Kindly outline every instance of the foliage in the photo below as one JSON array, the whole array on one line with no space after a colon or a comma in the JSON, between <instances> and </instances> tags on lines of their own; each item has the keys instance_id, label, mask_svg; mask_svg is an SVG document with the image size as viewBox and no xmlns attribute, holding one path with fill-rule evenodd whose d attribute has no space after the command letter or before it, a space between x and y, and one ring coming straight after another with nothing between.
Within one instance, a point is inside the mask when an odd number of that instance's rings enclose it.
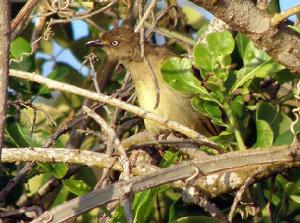
<instances>
[{"instance_id":1,"label":"foliage","mask_svg":"<svg viewBox=\"0 0 300 223\"><path fill-rule=\"evenodd\" d=\"M174 57L165 60L160 68L164 79L169 86L190 96L193 108L211 119L220 133L210 138L226 151L263 148L282 145L290 145L295 137L290 130L294 117L291 110L295 107L293 87L298 80L295 76L271 58L263 50L258 50L248 38L240 32L234 35L227 31L208 34L205 43L197 43L192 50L193 60L183 57ZM87 35L79 39L74 36L81 27L73 22L56 24L51 27L54 35L50 40L42 39L39 43L38 51L34 51L30 42L34 27L30 21L22 33L12 41L10 55L11 60L10 68L42 74L50 79L72 84L87 89L93 85L92 75L87 75L88 62L83 67L83 72L78 64L84 64L89 49L83 45L87 40L98 38L98 33L125 19L126 1L119 1L109 12L95 15L84 22L85 27L89 23ZM5 147L17 148L32 147L43 147L52 135L76 117L85 99L65 92L57 92L38 84L11 78L9 81L8 110L5 134ZM23 183L19 183L11 195L7 196L2 206L23 207L27 205L41 205L46 210L57 206L67 200L90 192L99 178L99 170L79 166L74 172L75 167L60 163L38 163L26 176ZM248 203L240 204L233 222L252 222L251 210L253 206L260 211L254 215L263 222L299 222L300 198L299 170L290 170L254 185L247 192ZM146 190L135 195L132 204L134 222L218 222L197 206L183 203L180 192L173 190L168 184L160 187ZM157 25L187 36L203 35L206 27L203 16L192 9L185 8L182 13L180 8L175 16L171 8ZM59 137L49 149L64 147L87 149L100 148L106 135L93 123L86 129L81 129L86 134L82 142L76 144L73 131L68 131ZM118 205L113 208L108 205L82 215L78 221L83 222L96 222L98 214L109 216L112 222L126 222L123 206ZM113 67L108 82L101 91L107 94L117 92L123 82L126 71L122 66ZM168 147L165 151L159 150L160 160L159 164L162 168L181 162L186 156ZM133 117L122 112L112 118L115 109L106 105L100 113L113 127ZM17 174L21 164L4 164L0 183L2 188ZM213 200L224 213L228 213L232 203L233 195L228 194ZM189 53L184 43L166 38L164 46L181 53ZM96 72L106 69L107 59L105 52L96 50L98 60L94 67ZM43 199L35 197L41 188L53 178L57 184ZM134 126L123 134L124 139L140 130L142 126ZM269 10L273 13L278 12L278 1L270 1ZM112 172L107 183L118 181L119 173ZM79 4L78 11L90 5L84 1L74 1ZM23 206L15 203L26 196L27 200ZM156 43L161 44L156 35L151 39ZM294 127L297 134L300 129L300 123ZM29 218L22 214L20 221ZM96 9L100 8L104 5L96 3ZM132 99L126 96L123 100ZM113 122L117 116L117 122Z\"/></svg>"}]
</instances>

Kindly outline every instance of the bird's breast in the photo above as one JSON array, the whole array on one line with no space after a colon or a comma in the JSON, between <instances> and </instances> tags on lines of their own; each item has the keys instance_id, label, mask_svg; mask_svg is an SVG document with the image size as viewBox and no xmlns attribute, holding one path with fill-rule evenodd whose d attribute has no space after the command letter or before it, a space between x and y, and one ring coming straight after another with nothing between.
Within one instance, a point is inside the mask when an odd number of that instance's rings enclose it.
<instances>
[{"instance_id":1,"label":"bird's breast","mask_svg":"<svg viewBox=\"0 0 300 223\"><path fill-rule=\"evenodd\" d=\"M128 68L131 74L135 87L139 104L142 108L146 110L160 115L168 119L178 122L195 130L201 131L204 135L209 135L207 131L203 128L202 121L207 121L207 119L193 109L190 102L191 96L180 92L173 89L164 81L162 75L160 71L161 62L164 61L154 57L149 57L149 61L155 74L159 87L159 92L160 98L158 107L154 109L156 102L156 97L157 91L150 71L148 67L143 62L127 64L127 68ZM154 134L157 134L166 129L165 127L153 121L145 120L145 126L147 130Z\"/></svg>"}]
</instances>

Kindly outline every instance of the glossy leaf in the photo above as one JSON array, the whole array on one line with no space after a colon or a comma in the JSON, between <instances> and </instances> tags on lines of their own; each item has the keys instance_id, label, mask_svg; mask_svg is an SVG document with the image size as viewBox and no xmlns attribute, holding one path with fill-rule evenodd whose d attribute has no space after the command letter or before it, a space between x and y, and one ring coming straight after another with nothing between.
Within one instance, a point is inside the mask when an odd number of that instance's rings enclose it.
<instances>
[{"instance_id":1,"label":"glossy leaf","mask_svg":"<svg viewBox=\"0 0 300 223\"><path fill-rule=\"evenodd\" d=\"M273 130L274 131L274 135L276 136L283 133L288 130L289 130L291 122L290 118L289 118L284 114L283 113L278 111L273 107L269 104L265 102L261 102L258 107L256 115L256 119L259 120L265 120L270 126Z\"/></svg>"},{"instance_id":2,"label":"glossy leaf","mask_svg":"<svg viewBox=\"0 0 300 223\"><path fill-rule=\"evenodd\" d=\"M291 195L295 194L297 191L297 185L293 182L289 182L285 185L284 189L286 193L286 194Z\"/></svg>"},{"instance_id":3,"label":"glossy leaf","mask_svg":"<svg viewBox=\"0 0 300 223\"><path fill-rule=\"evenodd\" d=\"M223 31L225 32L216 32L208 34L206 38L208 45L208 49L215 55L221 55L225 56L226 55L230 55L233 51L235 46L235 42L233 38L231 33L227 31Z\"/></svg>"},{"instance_id":4,"label":"glossy leaf","mask_svg":"<svg viewBox=\"0 0 300 223\"><path fill-rule=\"evenodd\" d=\"M272 146L274 136L272 130L270 126L266 121L262 120L256 120L256 124L257 136L256 140L255 147L261 148L268 147Z\"/></svg>"},{"instance_id":5,"label":"glossy leaf","mask_svg":"<svg viewBox=\"0 0 300 223\"><path fill-rule=\"evenodd\" d=\"M290 198L295 202L299 204L300 204L300 195L290 195Z\"/></svg>"},{"instance_id":6,"label":"glossy leaf","mask_svg":"<svg viewBox=\"0 0 300 223\"><path fill-rule=\"evenodd\" d=\"M203 69L207 71L213 71L216 67L216 60L215 58L207 48L202 44L197 44L194 48L193 55L194 53L194 64L199 68Z\"/></svg>"},{"instance_id":7,"label":"glossy leaf","mask_svg":"<svg viewBox=\"0 0 300 223\"><path fill-rule=\"evenodd\" d=\"M31 52L31 46L28 41L21 37L18 37L12 42L10 46L10 50L12 55L15 59L20 59L22 55L24 57Z\"/></svg>"},{"instance_id":8,"label":"glossy leaf","mask_svg":"<svg viewBox=\"0 0 300 223\"><path fill-rule=\"evenodd\" d=\"M265 77L269 75L277 72L283 69L284 69L284 67L278 63L274 62L274 60L270 58L261 60L263 59L255 58L257 59L252 60L251 63L244 67L240 70L237 73L237 80L233 86L232 91L236 91L239 87L241 87L246 83L256 77L264 78Z\"/></svg>"},{"instance_id":9,"label":"glossy leaf","mask_svg":"<svg viewBox=\"0 0 300 223\"><path fill-rule=\"evenodd\" d=\"M219 144L225 146L230 147L228 146L232 146L232 145L235 140L234 134L232 132L228 131L224 130L226 131L222 131L218 136L214 136L210 138L210 139ZM223 125L228 128L230 127L225 125Z\"/></svg>"},{"instance_id":10,"label":"glossy leaf","mask_svg":"<svg viewBox=\"0 0 300 223\"><path fill-rule=\"evenodd\" d=\"M188 216L186 217L182 217L178 219L173 223L193 223L197 222L201 223L199 222L212 223L219 223L219 221L212 217L202 216Z\"/></svg>"},{"instance_id":11,"label":"glossy leaf","mask_svg":"<svg viewBox=\"0 0 300 223\"><path fill-rule=\"evenodd\" d=\"M214 102L201 100L199 97L194 97L192 100L192 105L194 108L194 109L203 114L207 116L212 119L213 122L218 125L223 125L222 114L222 113L217 103Z\"/></svg>"},{"instance_id":12,"label":"glossy leaf","mask_svg":"<svg viewBox=\"0 0 300 223\"><path fill-rule=\"evenodd\" d=\"M285 69L283 70L282 70L278 72L273 75L276 80L277 80L279 84L282 84L296 79L297 78L297 74L296 76L295 74L290 72L289 70Z\"/></svg>"},{"instance_id":13,"label":"glossy leaf","mask_svg":"<svg viewBox=\"0 0 300 223\"><path fill-rule=\"evenodd\" d=\"M280 13L280 1L278 0L271 0L268 5L267 10L268 8L268 12L272 13L270 14Z\"/></svg>"},{"instance_id":14,"label":"glossy leaf","mask_svg":"<svg viewBox=\"0 0 300 223\"><path fill-rule=\"evenodd\" d=\"M113 217L112 215L109 222L112 223L123 223L127 222L126 219L126 215L124 210L124 206L120 205L118 205L117 208L116 207L113 213ZM107 211L106 209L105 213L108 217L111 214L108 209Z\"/></svg>"},{"instance_id":15,"label":"glossy leaf","mask_svg":"<svg viewBox=\"0 0 300 223\"><path fill-rule=\"evenodd\" d=\"M255 58L257 51L257 50L254 46L252 42L243 34L242 33L238 33L236 37L236 42L238 51L243 60L244 66L248 64Z\"/></svg>"},{"instance_id":16,"label":"glossy leaf","mask_svg":"<svg viewBox=\"0 0 300 223\"><path fill-rule=\"evenodd\" d=\"M33 135L31 134L30 127L30 122L29 125L21 125L18 123L10 123L7 125L6 132L7 136L10 138L11 142L13 142L16 147L39 147L42 145L42 141L41 141Z\"/></svg>"},{"instance_id":17,"label":"glossy leaf","mask_svg":"<svg viewBox=\"0 0 300 223\"><path fill-rule=\"evenodd\" d=\"M133 205L133 209L135 213L133 223L146 222L148 221L151 214L154 210L154 206L158 192L159 192L159 188L154 188L138 193L135 197Z\"/></svg>"},{"instance_id":18,"label":"glossy leaf","mask_svg":"<svg viewBox=\"0 0 300 223\"><path fill-rule=\"evenodd\" d=\"M231 103L231 107L233 114L233 115L236 119L241 121L241 120L245 118L246 112L246 110L244 104L245 103L243 98L242 96L238 96L234 98Z\"/></svg>"},{"instance_id":19,"label":"glossy leaf","mask_svg":"<svg viewBox=\"0 0 300 223\"><path fill-rule=\"evenodd\" d=\"M67 179L62 181L64 186L71 192L76 195L79 196L85 195L91 191L91 189L84 181L80 180L71 179Z\"/></svg>"},{"instance_id":20,"label":"glossy leaf","mask_svg":"<svg viewBox=\"0 0 300 223\"><path fill-rule=\"evenodd\" d=\"M294 136L290 130L291 129L287 129L284 133L282 133L276 137L276 138L273 144L275 146L288 145L292 143L294 138ZM300 123L298 122L295 126L294 128L296 133L299 135L300 129Z\"/></svg>"},{"instance_id":21,"label":"glossy leaf","mask_svg":"<svg viewBox=\"0 0 300 223\"><path fill-rule=\"evenodd\" d=\"M56 178L58 179L62 179L66 174L68 170L68 166L66 164L62 163L50 163L52 164L46 163L39 163L38 165L42 168L48 172Z\"/></svg>"},{"instance_id":22,"label":"glossy leaf","mask_svg":"<svg viewBox=\"0 0 300 223\"><path fill-rule=\"evenodd\" d=\"M187 93L199 94L199 96L206 100L210 100L215 101L215 100L203 86L201 86L201 82L194 76L191 69L192 69L192 65L190 61L189 60L185 58L182 59L180 58L175 57L165 60L162 65L161 70L164 80L172 87L177 90Z\"/></svg>"}]
</instances>

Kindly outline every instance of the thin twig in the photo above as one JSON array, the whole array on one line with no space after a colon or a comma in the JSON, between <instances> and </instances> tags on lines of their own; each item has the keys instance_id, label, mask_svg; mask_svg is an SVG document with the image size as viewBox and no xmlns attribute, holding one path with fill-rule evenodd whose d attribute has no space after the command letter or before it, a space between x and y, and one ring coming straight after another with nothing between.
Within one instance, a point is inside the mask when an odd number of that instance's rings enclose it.
<instances>
[{"instance_id":1,"label":"thin twig","mask_svg":"<svg viewBox=\"0 0 300 223\"><path fill-rule=\"evenodd\" d=\"M160 34L169 38L173 38L184 43L186 43L192 46L194 46L196 42L195 40L179 33L174 31L171 31L163 27L157 27L153 30L156 32ZM145 21L144 24L146 28L151 28L152 26L149 22Z\"/></svg>"},{"instance_id":2,"label":"thin twig","mask_svg":"<svg viewBox=\"0 0 300 223\"><path fill-rule=\"evenodd\" d=\"M272 26L276 26L281 22L291 16L296 14L300 12L300 5L296 5L298 6L295 6L285 11L278 14L275 14L271 20L271 24Z\"/></svg>"},{"instance_id":3,"label":"thin twig","mask_svg":"<svg viewBox=\"0 0 300 223\"><path fill-rule=\"evenodd\" d=\"M19 12L17 16L11 21L10 26L11 29L10 32L14 32L15 30L22 20L24 21L27 18L34 8L39 1L40 0L28 0L21 10Z\"/></svg>"},{"instance_id":4,"label":"thin twig","mask_svg":"<svg viewBox=\"0 0 300 223\"><path fill-rule=\"evenodd\" d=\"M147 57L147 55L144 55L143 59L144 63L150 72L152 80L154 84L156 94L156 98L155 102L154 109L158 108L160 101L160 90L157 78L154 71L152 66L150 62Z\"/></svg>"},{"instance_id":5,"label":"thin twig","mask_svg":"<svg viewBox=\"0 0 300 223\"><path fill-rule=\"evenodd\" d=\"M152 0L151 4L154 3L154 5L152 6L150 5L147 10L148 10L148 15L147 14L145 18L144 11L144 0L139 0L139 17L140 21L137 28L136 27L135 32L139 31L140 35L140 40L141 56L145 65L149 71L151 75L152 82L154 83L154 86L156 94L156 98L155 102L154 109L158 108L160 101L160 90L157 78L154 71L152 66L150 62L145 54L145 34L144 23L145 19L149 14L150 12L153 8L155 6L156 0ZM144 18L144 21L141 20L143 20Z\"/></svg>"},{"instance_id":6,"label":"thin twig","mask_svg":"<svg viewBox=\"0 0 300 223\"><path fill-rule=\"evenodd\" d=\"M122 163L124 164L123 169L124 167L125 179L125 180L129 180L130 178L130 166L129 161L124 148L123 147L119 139L113 129L111 129L103 118L102 118L92 110L85 106L82 107L82 108L85 113L96 121L102 128L102 130L106 132L108 136L113 142L120 155L120 163Z\"/></svg>"},{"instance_id":7,"label":"thin twig","mask_svg":"<svg viewBox=\"0 0 300 223\"><path fill-rule=\"evenodd\" d=\"M299 142L299 139L298 134L295 129L295 127L299 120L299 116L300 108L299 106L295 108L292 111L296 118L295 119L291 124L290 129L294 137L293 140L292 145L293 145L298 142ZM300 98L300 80L299 80L296 86L296 94L294 95L295 99L299 102Z\"/></svg>"},{"instance_id":8,"label":"thin twig","mask_svg":"<svg viewBox=\"0 0 300 223\"><path fill-rule=\"evenodd\" d=\"M43 212L41 208L37 206L33 206L29 207L25 207L18 209L16 209L2 212L4 211L1 211L0 214L0 218L3 218L12 216L19 215L30 212L34 212L35 214L34 218L35 217L37 217L43 213Z\"/></svg>"},{"instance_id":9,"label":"thin twig","mask_svg":"<svg viewBox=\"0 0 300 223\"><path fill-rule=\"evenodd\" d=\"M10 64L13 60L13 62L20 63L24 58L24 56L28 56L32 55L35 51L36 50L34 46L39 43L42 39L48 41L50 37L54 35L54 34L51 29L50 24L48 24L45 31L44 32L42 36L41 36L31 43L31 50L28 54L28 52L22 52L20 56L20 58L15 58L17 59L11 58L9 62Z\"/></svg>"},{"instance_id":10,"label":"thin twig","mask_svg":"<svg viewBox=\"0 0 300 223\"><path fill-rule=\"evenodd\" d=\"M155 29L159 20L165 16L173 7L177 7L174 5L172 5L159 12L159 14L155 17L154 15L153 18L152 22L151 27L148 27L148 23L147 25L148 31L147 29L146 37L147 39L150 35Z\"/></svg>"},{"instance_id":11,"label":"thin twig","mask_svg":"<svg viewBox=\"0 0 300 223\"><path fill-rule=\"evenodd\" d=\"M31 39L31 43L32 51L35 52L36 52L40 45L40 43L41 42L37 41L41 35L42 31L43 31L46 24L47 18L47 16L42 16L44 17L36 17L36 19L33 31L32 32ZM46 13L48 12L46 6L45 8L46 1L42 1L39 5L37 10L38 12L36 13Z\"/></svg>"},{"instance_id":12,"label":"thin twig","mask_svg":"<svg viewBox=\"0 0 300 223\"><path fill-rule=\"evenodd\" d=\"M153 10L156 4L157 0L152 0L149 5L142 17L143 18L140 18L139 22L136 27L134 31L134 32L138 32L141 29L143 29L144 23L148 17L149 15ZM142 2L141 0L139 1Z\"/></svg>"},{"instance_id":13,"label":"thin twig","mask_svg":"<svg viewBox=\"0 0 300 223\"><path fill-rule=\"evenodd\" d=\"M94 61L97 61L97 56L93 53L90 54L84 57L84 60L81 65L79 71L80 69L80 73L81 72L83 65L87 63L87 61L90 67L92 72L91 74L93 82L95 88L97 93L101 93L101 92L97 79L97 74L94 67Z\"/></svg>"},{"instance_id":14,"label":"thin twig","mask_svg":"<svg viewBox=\"0 0 300 223\"><path fill-rule=\"evenodd\" d=\"M244 183L242 187L240 187L240 188L237 192L233 202L229 213L228 216L229 221L232 222L232 220L234 216L238 203L242 198L242 196L246 189L249 185L254 183L255 181L255 177L262 171L262 167L261 169L257 170L253 175L248 177Z\"/></svg>"},{"instance_id":15,"label":"thin twig","mask_svg":"<svg viewBox=\"0 0 300 223\"><path fill-rule=\"evenodd\" d=\"M220 223L230 223L230 222L224 213L213 203L208 200L205 195L204 195L200 193L196 195L195 194L194 203L196 204L203 208L206 211L213 217L217 219Z\"/></svg>"},{"instance_id":16,"label":"thin twig","mask_svg":"<svg viewBox=\"0 0 300 223\"><path fill-rule=\"evenodd\" d=\"M93 17L95 15L103 12L109 8L117 2L117 0L112 0L111 2L104 7L92 12L79 14L77 15L73 15L72 18L68 19L53 19L50 21L51 25L61 23L68 23L77 20L79 20Z\"/></svg>"},{"instance_id":17,"label":"thin twig","mask_svg":"<svg viewBox=\"0 0 300 223\"><path fill-rule=\"evenodd\" d=\"M112 167L103 169L101 177L98 181L94 188L94 190L100 188L104 186L103 183L108 182L104 180L107 178L108 174L111 169L111 168ZM119 107L118 109L117 107L116 109L110 124L111 128L115 131L116 130L117 122L120 111ZM127 86L130 82L130 73L128 70L125 75L125 78L121 88L118 91L119 93L125 90L128 90ZM111 156L113 153L113 138L109 137L107 141L107 145L105 154L109 156ZM119 98L126 97L126 94L118 94ZM120 135L116 132L117 137L120 137Z\"/></svg>"},{"instance_id":18,"label":"thin twig","mask_svg":"<svg viewBox=\"0 0 300 223\"><path fill-rule=\"evenodd\" d=\"M83 106L83 111L89 115L92 118L101 126L102 130L106 132L109 140L107 141L112 141L118 151L120 155L119 161L123 168L124 172L124 178L127 182L130 178L130 163L125 150L122 145L114 130L108 126L108 125L104 119L97 114L92 110L85 106ZM126 198L122 201L126 215L126 217L128 222L132 222L133 216L132 217L131 206L130 197L124 197Z\"/></svg>"}]
</instances>

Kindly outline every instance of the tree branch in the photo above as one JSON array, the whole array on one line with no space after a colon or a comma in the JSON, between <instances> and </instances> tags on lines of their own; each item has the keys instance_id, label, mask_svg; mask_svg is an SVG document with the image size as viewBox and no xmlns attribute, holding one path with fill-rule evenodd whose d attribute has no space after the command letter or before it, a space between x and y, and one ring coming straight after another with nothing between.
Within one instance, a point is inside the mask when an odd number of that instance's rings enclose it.
<instances>
[{"instance_id":1,"label":"tree branch","mask_svg":"<svg viewBox=\"0 0 300 223\"><path fill-rule=\"evenodd\" d=\"M73 164L86 165L86 166L102 168L110 167L115 160L115 158L110 157L104 154L95 152L76 149L52 148L3 148L3 162L15 163L24 162L60 162L64 163ZM114 166L114 170L122 170L122 168L118 162Z\"/></svg>"},{"instance_id":2,"label":"tree branch","mask_svg":"<svg viewBox=\"0 0 300 223\"><path fill-rule=\"evenodd\" d=\"M265 177L269 177L272 173L281 171L288 168L300 165L300 144L293 146L283 146L275 148L267 148L263 150L251 150L232 152L216 156L209 156L202 160L192 161L179 165L179 169L175 176L174 181L179 176L188 174L192 175L194 166L199 169L201 174L195 182L195 186L204 190L214 196L236 189L243 185L245 180L249 178L258 167L263 170L256 175L256 179L261 179ZM73 150L60 148L51 149L39 148L8 148L3 150L3 162L64 162L70 164L77 164L97 167L102 168L110 167L115 159L103 154L90 151L80 151L76 149ZM153 172L160 171L160 168L143 163L136 163L135 167L131 168L134 175L144 175ZM118 161L112 167L112 169L120 171L123 169ZM180 182L176 182L173 186L181 188L185 185Z\"/></svg>"},{"instance_id":3,"label":"tree branch","mask_svg":"<svg viewBox=\"0 0 300 223\"><path fill-rule=\"evenodd\" d=\"M149 188L176 181L172 186L183 188L185 184L181 179L185 179L193 175L196 167L199 171L199 175L195 182L194 186L208 192L212 190L220 190L219 184L215 184L215 181L222 182L231 186L231 189L236 189L244 184L245 181L251 176L253 176L254 168L257 169L258 165L262 171L257 174L255 178L258 180L269 176L275 172L281 171L284 169L300 165L300 146L284 146L277 148L272 148L260 150L252 150L233 152L212 157L208 157L201 161L187 162L174 166L168 168L152 170L152 172L144 168L141 168L145 176L136 177L128 181L115 183L103 189L99 189L84 196L78 197L48 211L32 222L41 222L46 219L51 219L51 222L63 222L68 219L101 205L117 200L122 199L127 194L131 192L135 193ZM245 172L245 168L252 171L245 176L238 175L240 171ZM201 186L198 182L203 181Z\"/></svg>"}]
</instances>

